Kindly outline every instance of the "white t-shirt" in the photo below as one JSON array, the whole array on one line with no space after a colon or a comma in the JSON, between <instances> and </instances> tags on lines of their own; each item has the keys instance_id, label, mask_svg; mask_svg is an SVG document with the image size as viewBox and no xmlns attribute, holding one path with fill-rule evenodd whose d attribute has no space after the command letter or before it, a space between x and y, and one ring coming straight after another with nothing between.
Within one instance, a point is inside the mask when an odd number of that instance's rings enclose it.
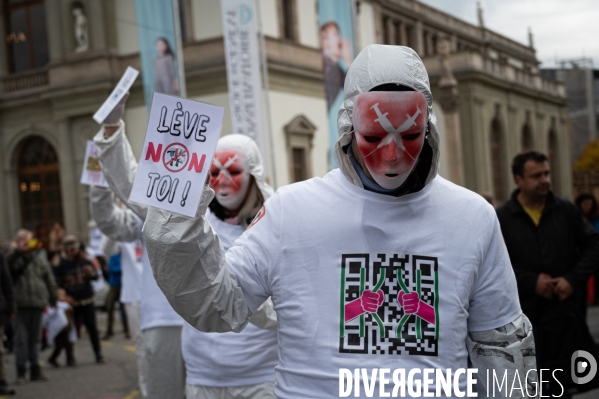
<instances>
[{"instance_id":1,"label":"white t-shirt","mask_svg":"<svg viewBox=\"0 0 599 399\"><path fill-rule=\"evenodd\" d=\"M274 368L278 363L277 332L261 329L250 323L241 333L230 332L221 334L200 332L187 323L183 325L182 340L182 350L186 368L187 384L191 385L214 386L221 387L242 386L259 384L275 380ZM223 247L226 251L243 232L242 228L238 225L231 225L220 220L208 210L207 218L218 235Z\"/></svg>"},{"instance_id":2,"label":"white t-shirt","mask_svg":"<svg viewBox=\"0 0 599 399\"><path fill-rule=\"evenodd\" d=\"M467 368L466 336L468 331L485 331L512 323L521 313L515 279L494 210L482 197L437 176L422 191L397 198L367 191L352 185L337 168L325 176L281 188L266 202L264 215L239 238L227 253L227 265L236 276L250 310L254 310L270 295L278 316L280 361L276 369L275 395L280 399L339 397L339 369L372 368L406 369L406 376L411 368ZM374 291L378 288L384 292L383 300L374 317L370 312L344 322L348 306L361 295L362 289ZM406 313L396 300L400 291L418 294L422 309L427 308L433 313L431 323L420 317ZM463 377L460 388L466 389ZM393 387L392 383L387 386L389 393Z\"/></svg>"},{"instance_id":3,"label":"white t-shirt","mask_svg":"<svg viewBox=\"0 0 599 399\"><path fill-rule=\"evenodd\" d=\"M142 266L143 245L140 240L136 240L130 243L123 242L120 244L121 248L121 269L122 267L120 302L125 303L139 302L141 298Z\"/></svg>"}]
</instances>

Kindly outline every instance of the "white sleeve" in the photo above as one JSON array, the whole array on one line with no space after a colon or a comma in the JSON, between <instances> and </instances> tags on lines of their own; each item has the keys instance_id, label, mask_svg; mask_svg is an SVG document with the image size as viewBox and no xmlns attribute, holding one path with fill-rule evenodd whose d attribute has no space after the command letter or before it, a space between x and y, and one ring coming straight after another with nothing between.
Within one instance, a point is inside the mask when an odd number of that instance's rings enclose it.
<instances>
[{"instance_id":1,"label":"white sleeve","mask_svg":"<svg viewBox=\"0 0 599 399\"><path fill-rule=\"evenodd\" d=\"M104 234L103 233L100 243L99 247L106 257L109 258L113 255L120 253L120 242L116 241Z\"/></svg>"},{"instance_id":2,"label":"white sleeve","mask_svg":"<svg viewBox=\"0 0 599 399\"><path fill-rule=\"evenodd\" d=\"M227 266L237 277L240 286L245 296L247 305L252 312L256 311L273 293L273 268L277 263L281 247L281 238L283 214L282 215L281 196L277 192L267 200L255 219L245 232L238 238L227 252Z\"/></svg>"},{"instance_id":3,"label":"white sleeve","mask_svg":"<svg viewBox=\"0 0 599 399\"><path fill-rule=\"evenodd\" d=\"M469 303L468 331L485 331L504 326L516 319L522 314L520 306L515 276L513 270L496 215L493 210L487 210L487 221L480 224L486 226L486 231L482 233L478 243L480 247L481 259Z\"/></svg>"},{"instance_id":4,"label":"white sleeve","mask_svg":"<svg viewBox=\"0 0 599 399\"><path fill-rule=\"evenodd\" d=\"M141 221L132 211L121 209L114 203L112 193L109 189L95 186L92 186L90 190L90 206L92 216L101 232L115 241L130 242L140 238L140 225Z\"/></svg>"},{"instance_id":5,"label":"white sleeve","mask_svg":"<svg viewBox=\"0 0 599 399\"><path fill-rule=\"evenodd\" d=\"M472 367L478 369L477 389L480 397L486 397L487 392L492 392L494 387L489 387L485 384L493 381L493 373L498 376L500 382L505 374L508 381L515 381L517 372L522 387L526 393L537 392L538 378L536 367L535 344L531 324L524 313L512 322L502 327L487 331L479 332L470 332L467 337L467 346ZM518 395L509 397L528 398L531 396ZM524 393L520 390L516 389L509 393ZM491 375L488 381L486 375ZM497 387L497 392L503 391Z\"/></svg>"},{"instance_id":6,"label":"white sleeve","mask_svg":"<svg viewBox=\"0 0 599 399\"><path fill-rule=\"evenodd\" d=\"M109 138L104 138L104 128L103 126L93 139L97 149L102 170L105 178L112 190L120 200L124 203L143 220L147 212L147 207L129 203L129 197L137 171L138 164L125 133L125 124L121 120L121 125L117 131Z\"/></svg>"},{"instance_id":7,"label":"white sleeve","mask_svg":"<svg viewBox=\"0 0 599 399\"><path fill-rule=\"evenodd\" d=\"M199 217L191 218L170 212L150 207L142 231L154 276L158 285L175 311L192 326L201 331L212 332L241 331L247 324L251 315L236 277L226 266L225 253L216 234L204 215L207 207L214 195L213 190L205 186L199 209Z\"/></svg>"},{"instance_id":8,"label":"white sleeve","mask_svg":"<svg viewBox=\"0 0 599 399\"><path fill-rule=\"evenodd\" d=\"M249 321L254 325L260 328L268 330L277 330L278 326L277 314L274 310L274 305L271 298L270 298L262 304L252 315Z\"/></svg>"}]
</instances>

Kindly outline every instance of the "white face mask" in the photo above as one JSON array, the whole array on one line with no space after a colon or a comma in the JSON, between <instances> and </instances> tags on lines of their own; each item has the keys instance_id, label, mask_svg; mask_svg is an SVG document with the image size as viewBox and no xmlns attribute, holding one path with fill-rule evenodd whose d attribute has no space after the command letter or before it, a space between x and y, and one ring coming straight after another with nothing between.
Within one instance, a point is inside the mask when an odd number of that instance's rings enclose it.
<instances>
[{"instance_id":1,"label":"white face mask","mask_svg":"<svg viewBox=\"0 0 599 399\"><path fill-rule=\"evenodd\" d=\"M375 182L385 189L394 189L400 187L407 179L413 170L424 144L427 121L427 100L421 92L409 92L369 92L358 95L356 99L352 119L355 130L355 136L362 160Z\"/></svg>"},{"instance_id":2,"label":"white face mask","mask_svg":"<svg viewBox=\"0 0 599 399\"><path fill-rule=\"evenodd\" d=\"M210 183L215 192L215 196L220 205L229 210L235 210L241 207L249 187L250 177L249 166L245 156L241 151L234 149L228 149L225 148L216 150L210 172Z\"/></svg>"}]
</instances>

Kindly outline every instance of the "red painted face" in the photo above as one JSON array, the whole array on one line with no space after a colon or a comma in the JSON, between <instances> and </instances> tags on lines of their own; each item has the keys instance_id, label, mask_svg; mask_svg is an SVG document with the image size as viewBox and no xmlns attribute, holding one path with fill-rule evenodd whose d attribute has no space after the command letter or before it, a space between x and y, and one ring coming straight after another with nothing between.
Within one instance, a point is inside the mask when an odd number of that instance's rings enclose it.
<instances>
[{"instance_id":1,"label":"red painted face","mask_svg":"<svg viewBox=\"0 0 599 399\"><path fill-rule=\"evenodd\" d=\"M393 189L402 185L412 171L423 147L428 117L427 112L427 104L425 96L419 92L367 92L357 96L354 107L352 119L359 151L369 172L378 184L387 189Z\"/></svg>"},{"instance_id":2,"label":"red painted face","mask_svg":"<svg viewBox=\"0 0 599 399\"><path fill-rule=\"evenodd\" d=\"M231 210L239 208L246 194L249 185L250 177L249 169L245 155L240 150L226 149L217 149L210 170L210 183L214 190L217 201L225 208Z\"/></svg>"}]
</instances>

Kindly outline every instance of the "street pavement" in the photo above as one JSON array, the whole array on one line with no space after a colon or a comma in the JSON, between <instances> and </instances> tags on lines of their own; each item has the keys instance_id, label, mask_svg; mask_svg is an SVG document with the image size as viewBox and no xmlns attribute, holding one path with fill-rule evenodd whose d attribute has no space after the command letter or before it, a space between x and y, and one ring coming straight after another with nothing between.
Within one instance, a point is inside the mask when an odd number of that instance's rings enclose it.
<instances>
[{"instance_id":1,"label":"street pavement","mask_svg":"<svg viewBox=\"0 0 599 399\"><path fill-rule=\"evenodd\" d=\"M75 346L75 354L77 361L77 368L64 367L66 354L62 353L59 362L63 366L57 369L47 364L47 359L50 355L50 349L46 349L41 355L44 371L50 380L43 382L29 382L23 385L15 386L16 372L14 354L8 354L5 364L9 382L17 391L15 398L32 399L142 399L137 386L135 348L132 340L124 339L119 318L115 314L115 331L119 331L108 341L102 341L103 353L107 360L107 364L96 364L89 338L85 332ZM596 342L599 342L599 306L589 307L587 318L590 330ZM587 393L574 396L575 399L599 399L599 389ZM105 329L106 321L106 313L98 311L98 325L100 329ZM10 398L10 396L0 396L0 399Z\"/></svg>"},{"instance_id":2,"label":"street pavement","mask_svg":"<svg viewBox=\"0 0 599 399\"><path fill-rule=\"evenodd\" d=\"M14 385L16 378L15 355L10 353L7 357L5 366L8 374L8 381L17 392L14 398L33 399L140 399L137 383L135 347L132 340L124 338L122 331L119 316L115 314L115 328L116 334L108 341L102 341L103 354L107 360L106 364L96 364L90 340L83 326L82 336L75 345L75 355L77 362L77 366L73 368L64 366L66 362L66 355L63 350L59 360L61 368L54 368L48 364L47 360L51 353L51 349L44 350L41 355L43 370L49 380L44 382L28 382L23 385ZM98 312L98 325L101 330L105 330L106 322L106 312ZM0 396L0 399L11 398L11 396Z\"/></svg>"}]
</instances>

